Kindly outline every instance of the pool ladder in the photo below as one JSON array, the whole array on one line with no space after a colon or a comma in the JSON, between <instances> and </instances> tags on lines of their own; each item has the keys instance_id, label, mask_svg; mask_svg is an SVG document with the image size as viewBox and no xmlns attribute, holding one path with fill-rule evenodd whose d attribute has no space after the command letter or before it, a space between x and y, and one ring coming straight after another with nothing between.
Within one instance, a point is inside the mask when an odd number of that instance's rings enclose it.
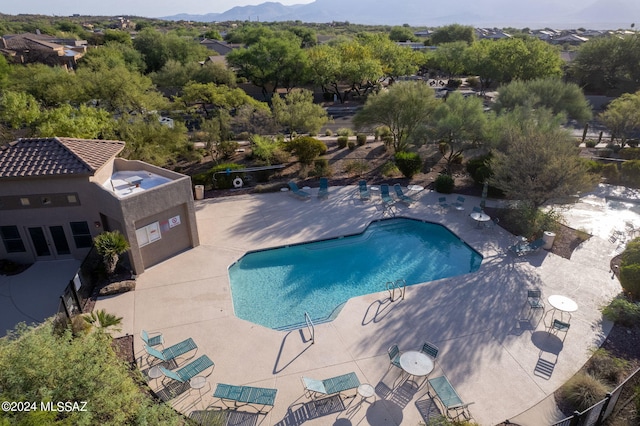
<instances>
[{"instance_id":1,"label":"pool ladder","mask_svg":"<svg viewBox=\"0 0 640 426\"><path fill-rule=\"evenodd\" d=\"M404 279L399 279L394 282L389 280L386 284L386 288L389 293L390 300L393 302L396 300L395 295L397 290L401 296L402 300L404 300L405 295L406 283Z\"/></svg>"},{"instance_id":2,"label":"pool ladder","mask_svg":"<svg viewBox=\"0 0 640 426\"><path fill-rule=\"evenodd\" d=\"M313 322L307 312L305 312L304 315L307 328L309 329L310 335L311 344L315 344L315 330Z\"/></svg>"}]
</instances>

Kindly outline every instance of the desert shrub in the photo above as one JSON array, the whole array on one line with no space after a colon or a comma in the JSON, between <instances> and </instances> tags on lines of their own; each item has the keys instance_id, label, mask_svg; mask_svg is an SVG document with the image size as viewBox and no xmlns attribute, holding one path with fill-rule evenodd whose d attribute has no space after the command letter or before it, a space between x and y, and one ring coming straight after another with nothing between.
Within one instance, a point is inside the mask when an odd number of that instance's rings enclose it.
<instances>
[{"instance_id":1,"label":"desert shrub","mask_svg":"<svg viewBox=\"0 0 640 426\"><path fill-rule=\"evenodd\" d=\"M620 275L620 281L623 288L629 295L635 299L640 299L640 238L635 238L634 240L630 241L621 256Z\"/></svg>"},{"instance_id":2,"label":"desert shrub","mask_svg":"<svg viewBox=\"0 0 640 426\"><path fill-rule=\"evenodd\" d=\"M422 161L418 153L412 152L397 152L395 155L395 162L398 168L402 173L405 177L410 178L421 171L422 165Z\"/></svg>"},{"instance_id":3,"label":"desert shrub","mask_svg":"<svg viewBox=\"0 0 640 426\"><path fill-rule=\"evenodd\" d=\"M632 160L636 160L640 159L640 148L623 148L619 153L621 158L623 159Z\"/></svg>"},{"instance_id":4,"label":"desert shrub","mask_svg":"<svg viewBox=\"0 0 640 426\"><path fill-rule=\"evenodd\" d=\"M608 390L606 385L598 379L587 373L578 373L562 386L559 390L559 398L571 406L572 410L583 411L603 399Z\"/></svg>"},{"instance_id":5,"label":"desert shrub","mask_svg":"<svg viewBox=\"0 0 640 426\"><path fill-rule=\"evenodd\" d=\"M622 149L621 145L610 143L606 145L606 149L608 149L612 151L612 153L616 153L616 154Z\"/></svg>"},{"instance_id":6,"label":"desert shrub","mask_svg":"<svg viewBox=\"0 0 640 426\"><path fill-rule=\"evenodd\" d=\"M438 151L442 154L444 155L445 154L449 151L449 144L446 142L440 142L438 145Z\"/></svg>"},{"instance_id":7,"label":"desert shrub","mask_svg":"<svg viewBox=\"0 0 640 426\"><path fill-rule=\"evenodd\" d=\"M508 210L505 215L505 219L510 225L510 232L528 237L530 239L536 239L541 237L544 231L556 231L559 223L562 223L563 219L561 214L554 210L544 211L524 205L522 205L517 208L513 208Z\"/></svg>"},{"instance_id":8,"label":"desert shrub","mask_svg":"<svg viewBox=\"0 0 640 426\"><path fill-rule=\"evenodd\" d=\"M389 148L393 147L393 136L391 135L384 135L383 137L382 135L382 140L386 149L391 149Z\"/></svg>"},{"instance_id":9,"label":"desert shrub","mask_svg":"<svg viewBox=\"0 0 640 426\"><path fill-rule=\"evenodd\" d=\"M467 162L466 167L467 172L468 172L477 184L483 184L492 174L489 164L492 157L491 153L482 156L471 159Z\"/></svg>"},{"instance_id":10,"label":"desert shrub","mask_svg":"<svg viewBox=\"0 0 640 426\"><path fill-rule=\"evenodd\" d=\"M356 142L354 141L349 141L348 140L347 145L349 149L350 150L354 150L356 147Z\"/></svg>"},{"instance_id":11,"label":"desert shrub","mask_svg":"<svg viewBox=\"0 0 640 426\"><path fill-rule=\"evenodd\" d=\"M593 353L591 357L585 365L587 373L598 379L603 381L612 386L617 385L627 375L629 368L629 362L624 359L618 358L614 356L606 350L602 348L598 348Z\"/></svg>"},{"instance_id":12,"label":"desert shrub","mask_svg":"<svg viewBox=\"0 0 640 426\"><path fill-rule=\"evenodd\" d=\"M312 137L306 136L301 136L285 143L285 149L298 158L298 161L304 165L310 165L320 155L326 153L327 149L326 145L321 141Z\"/></svg>"},{"instance_id":13,"label":"desert shrub","mask_svg":"<svg viewBox=\"0 0 640 426\"><path fill-rule=\"evenodd\" d=\"M583 162L590 173L601 175L603 170L604 164L598 161L592 160L582 159Z\"/></svg>"},{"instance_id":14,"label":"desert shrub","mask_svg":"<svg viewBox=\"0 0 640 426\"><path fill-rule=\"evenodd\" d=\"M448 81L446 86L449 88L458 88L461 84L462 86L462 80L460 79L454 78L450 78Z\"/></svg>"},{"instance_id":15,"label":"desert shrub","mask_svg":"<svg viewBox=\"0 0 640 426\"><path fill-rule=\"evenodd\" d=\"M375 129L374 133L374 137L376 141L377 141L381 139L385 136L391 136L391 131L389 127L387 126L380 126Z\"/></svg>"},{"instance_id":16,"label":"desert shrub","mask_svg":"<svg viewBox=\"0 0 640 426\"><path fill-rule=\"evenodd\" d=\"M360 160L353 160L345 163L345 172L352 176L360 176L368 171L370 166L366 161Z\"/></svg>"},{"instance_id":17,"label":"desert shrub","mask_svg":"<svg viewBox=\"0 0 640 426\"><path fill-rule=\"evenodd\" d=\"M353 130L352 130L348 128L339 128L336 133L340 136L344 136L349 137L354 135Z\"/></svg>"},{"instance_id":18,"label":"desert shrub","mask_svg":"<svg viewBox=\"0 0 640 426\"><path fill-rule=\"evenodd\" d=\"M576 230L576 237L582 242L587 241L591 236L591 234L583 228L581 228Z\"/></svg>"},{"instance_id":19,"label":"desert shrub","mask_svg":"<svg viewBox=\"0 0 640 426\"><path fill-rule=\"evenodd\" d=\"M214 186L219 189L228 189L233 187L233 180L237 177L244 177L244 173L217 173L219 172L223 172L227 170L235 170L242 169L244 166L234 163L225 163L212 167L207 173L207 177ZM215 176L215 182L213 179Z\"/></svg>"},{"instance_id":20,"label":"desert shrub","mask_svg":"<svg viewBox=\"0 0 640 426\"><path fill-rule=\"evenodd\" d=\"M435 179L434 183L434 187L437 192L442 193L449 194L453 192L454 188L454 179L449 175L445 174L441 174Z\"/></svg>"},{"instance_id":21,"label":"desert shrub","mask_svg":"<svg viewBox=\"0 0 640 426\"><path fill-rule=\"evenodd\" d=\"M323 176L327 177L332 175L333 172L331 168L327 159L316 159L314 162L314 167L313 174L316 176Z\"/></svg>"},{"instance_id":22,"label":"desert shrub","mask_svg":"<svg viewBox=\"0 0 640 426\"><path fill-rule=\"evenodd\" d=\"M630 160L624 162L621 166L621 177L626 183L635 187L640 187L640 160Z\"/></svg>"},{"instance_id":23,"label":"desert shrub","mask_svg":"<svg viewBox=\"0 0 640 426\"><path fill-rule=\"evenodd\" d=\"M356 135L357 143L360 147L361 146L365 145L367 140L367 135L363 133L359 133Z\"/></svg>"},{"instance_id":24,"label":"desert shrub","mask_svg":"<svg viewBox=\"0 0 640 426\"><path fill-rule=\"evenodd\" d=\"M598 157L605 158L610 158L614 151L608 148L601 148L596 150L596 154Z\"/></svg>"},{"instance_id":25,"label":"desert shrub","mask_svg":"<svg viewBox=\"0 0 640 426\"><path fill-rule=\"evenodd\" d=\"M235 153L239 146L238 142L233 140L224 141L218 142L215 149L219 156L221 158L225 160L229 160Z\"/></svg>"},{"instance_id":26,"label":"desert shrub","mask_svg":"<svg viewBox=\"0 0 640 426\"><path fill-rule=\"evenodd\" d=\"M254 158L263 162L267 165L274 164L275 154L279 147L278 142L272 138L264 136L255 135L251 137L251 144L252 154Z\"/></svg>"},{"instance_id":27,"label":"desert shrub","mask_svg":"<svg viewBox=\"0 0 640 426\"><path fill-rule=\"evenodd\" d=\"M329 137L334 135L333 134L333 133L331 129L326 129L325 132L325 136Z\"/></svg>"},{"instance_id":28,"label":"desert shrub","mask_svg":"<svg viewBox=\"0 0 640 426\"><path fill-rule=\"evenodd\" d=\"M478 78L473 76L471 77L467 77L466 79L466 83L467 83L469 87L476 88L480 86L480 82Z\"/></svg>"},{"instance_id":29,"label":"desert shrub","mask_svg":"<svg viewBox=\"0 0 640 426\"><path fill-rule=\"evenodd\" d=\"M382 166L381 171L382 176L387 177L395 177L401 175L401 173L397 166L394 162L390 161L388 161Z\"/></svg>"},{"instance_id":30,"label":"desert shrub","mask_svg":"<svg viewBox=\"0 0 640 426\"><path fill-rule=\"evenodd\" d=\"M239 141L246 141L250 139L251 138L251 134L249 132L245 131L239 133L236 136L235 134L235 139Z\"/></svg>"},{"instance_id":31,"label":"desert shrub","mask_svg":"<svg viewBox=\"0 0 640 426\"><path fill-rule=\"evenodd\" d=\"M602 165L601 174L609 183L617 183L620 179L621 174L616 163L609 163Z\"/></svg>"},{"instance_id":32,"label":"desert shrub","mask_svg":"<svg viewBox=\"0 0 640 426\"><path fill-rule=\"evenodd\" d=\"M348 141L348 136L339 136L337 139L338 147L341 149L347 147Z\"/></svg>"},{"instance_id":33,"label":"desert shrub","mask_svg":"<svg viewBox=\"0 0 640 426\"><path fill-rule=\"evenodd\" d=\"M594 148L597 144L597 140L589 139L587 140L585 140L585 147L590 148Z\"/></svg>"},{"instance_id":34,"label":"desert shrub","mask_svg":"<svg viewBox=\"0 0 640 426\"><path fill-rule=\"evenodd\" d=\"M628 139L626 142L629 147L633 148L637 148L640 144L640 140L636 139Z\"/></svg>"}]
</instances>

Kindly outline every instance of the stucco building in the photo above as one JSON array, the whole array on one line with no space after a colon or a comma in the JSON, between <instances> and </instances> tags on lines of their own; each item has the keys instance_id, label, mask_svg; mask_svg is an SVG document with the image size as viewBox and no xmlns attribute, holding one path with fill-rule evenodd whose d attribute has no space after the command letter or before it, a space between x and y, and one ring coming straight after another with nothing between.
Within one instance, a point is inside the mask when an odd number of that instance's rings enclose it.
<instances>
[{"instance_id":1,"label":"stucco building","mask_svg":"<svg viewBox=\"0 0 640 426\"><path fill-rule=\"evenodd\" d=\"M139 161L129 161L116 156L124 149L125 143L120 141L62 138L30 138L18 140L0 148L0 258L26 263L35 261L69 258L83 259L91 248L93 237L105 231L118 230L125 236L131 247L125 259L133 272L139 275L146 268L185 250L199 245L190 177Z\"/></svg>"}]
</instances>

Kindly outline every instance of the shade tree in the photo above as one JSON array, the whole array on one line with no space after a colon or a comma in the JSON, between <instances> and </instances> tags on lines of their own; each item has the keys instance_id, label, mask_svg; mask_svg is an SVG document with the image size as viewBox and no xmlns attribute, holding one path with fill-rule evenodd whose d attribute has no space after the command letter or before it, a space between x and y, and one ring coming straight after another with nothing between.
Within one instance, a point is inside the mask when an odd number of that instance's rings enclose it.
<instances>
[{"instance_id":1,"label":"shade tree","mask_svg":"<svg viewBox=\"0 0 640 426\"><path fill-rule=\"evenodd\" d=\"M620 141L621 146L624 146L629 138L638 138L640 135L640 91L633 94L624 94L611 102L605 111L600 115L600 119L611 132L613 138Z\"/></svg>"},{"instance_id":2,"label":"shade tree","mask_svg":"<svg viewBox=\"0 0 640 426\"><path fill-rule=\"evenodd\" d=\"M272 97L272 108L275 121L278 124L289 133L290 137L295 133L317 133L320 129L328 120L327 112L320 105L313 103L313 95L311 91L304 89L294 89L283 97L277 96Z\"/></svg>"}]
</instances>

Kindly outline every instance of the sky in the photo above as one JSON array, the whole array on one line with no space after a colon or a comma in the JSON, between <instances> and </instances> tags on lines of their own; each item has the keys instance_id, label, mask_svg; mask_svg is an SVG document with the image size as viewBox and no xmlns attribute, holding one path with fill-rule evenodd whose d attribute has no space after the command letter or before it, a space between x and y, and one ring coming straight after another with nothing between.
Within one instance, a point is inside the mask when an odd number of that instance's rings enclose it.
<instances>
[{"instance_id":1,"label":"sky","mask_svg":"<svg viewBox=\"0 0 640 426\"><path fill-rule=\"evenodd\" d=\"M102 15L109 16L130 15L148 17L156 17L169 16L182 13L193 14L222 13L236 6L258 5L267 0L215 0L211 1L195 0L62 0L53 1L49 0L2 0L0 4L0 13L13 15L22 14L36 14L62 16L69 16L74 14L89 15ZM314 0L273 0L285 5L310 3Z\"/></svg>"}]
</instances>

